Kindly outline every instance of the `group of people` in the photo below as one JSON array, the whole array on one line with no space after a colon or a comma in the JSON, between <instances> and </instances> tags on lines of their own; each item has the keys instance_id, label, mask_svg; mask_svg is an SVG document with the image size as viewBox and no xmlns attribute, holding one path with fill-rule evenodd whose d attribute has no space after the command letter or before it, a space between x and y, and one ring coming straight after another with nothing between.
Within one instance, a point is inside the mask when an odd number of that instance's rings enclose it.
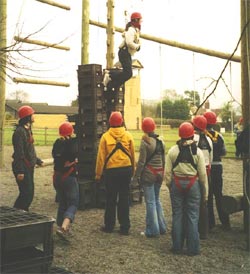
<instances>
[{"instance_id":1,"label":"group of people","mask_svg":"<svg viewBox=\"0 0 250 274\"><path fill-rule=\"evenodd\" d=\"M135 158L135 149L133 136L126 130L121 112L114 111L109 118L109 129L101 136L96 161L96 182L105 185L106 193L106 204L104 216L104 224L100 228L102 232L113 233L116 222L116 214L120 227L119 231L121 235L128 235L131 227L129 210L130 200L130 187L138 184L143 191L145 200L146 212L145 229L141 234L147 237L157 237L167 233L167 223L160 199L160 190L164 179L169 190L172 208L172 247L171 251L175 254L182 254L186 243L188 255L192 256L200 254L200 239L206 239L208 233L215 225L215 219L213 205L213 198L215 198L218 215L224 229L230 229L229 216L223 212L221 203L223 183L222 176L223 169L221 159L226 153L225 145L222 135L213 129L217 118L215 112L207 112L202 115L195 116L192 121L182 123L179 128L179 139L166 155L165 144L155 132L156 127L155 122L151 117L144 118L141 126L143 134L140 145L139 156L137 164ZM56 198L58 202L57 220L57 234L63 237L69 233L71 224L74 220L79 203L79 192L77 178L77 162L78 148L76 139L73 135L73 126L68 122L63 122L59 128L59 137L53 145L52 154L54 161L54 167L53 184L56 191ZM43 165L42 161L37 157L33 142L32 127L34 110L29 106L24 106L19 109L19 122L13 135L13 170L19 190L19 195L13 207L28 211L34 195L34 165ZM131 21L127 24L118 53L120 62L123 70L117 72L105 71L103 82L104 87L108 89L116 88L132 77L132 55L141 48L139 36L141 27L142 17L140 13L134 11L131 15Z\"/></svg>"},{"instance_id":2,"label":"group of people","mask_svg":"<svg viewBox=\"0 0 250 274\"><path fill-rule=\"evenodd\" d=\"M171 251L175 254L182 254L186 243L186 253L191 256L198 255L200 251L200 239L206 239L208 231L215 227L215 220L213 204L214 196L219 218L224 229L230 229L229 217L221 208L223 181L222 176L223 168L221 159L226 153L225 143L221 134L213 129L217 118L214 112L210 111L194 117L192 122L183 122L179 128L179 140L169 150L167 154L163 140L155 133L156 125L154 120L150 117L144 118L141 126L143 133L141 140L138 159L136 162L134 139L130 132L126 130L121 112L113 111L109 118L109 128L100 139L96 162L96 182L105 185L106 193L106 203L104 217L104 224L100 228L102 232L113 233L116 223L116 215L120 226L119 233L123 235L129 235L131 225L130 218L130 187L138 184L143 191L146 209L145 229L141 234L149 238L167 234L167 222L160 199L161 184L165 181L169 190L172 208L172 247ZM79 192L77 178L77 165L78 145L76 137L73 137L73 126L68 122L63 122L59 128L59 137L53 145L52 154L54 161L54 167L53 184L57 194L58 208L56 221L58 226L57 234L64 237L69 233L71 224L74 220L79 203ZM29 106L22 106L19 110L19 122L13 134L13 170L19 190L19 195L15 202L14 207L28 211L34 195L34 166L44 164L36 155L32 133L32 127L34 110Z\"/></svg>"}]
</instances>

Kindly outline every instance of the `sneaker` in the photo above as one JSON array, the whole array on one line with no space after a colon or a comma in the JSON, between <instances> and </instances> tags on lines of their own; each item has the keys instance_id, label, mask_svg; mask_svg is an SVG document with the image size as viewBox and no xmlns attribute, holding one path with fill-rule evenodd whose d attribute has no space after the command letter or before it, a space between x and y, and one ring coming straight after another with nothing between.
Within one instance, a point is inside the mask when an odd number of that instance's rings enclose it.
<instances>
[{"instance_id":1,"label":"sneaker","mask_svg":"<svg viewBox=\"0 0 250 274\"><path fill-rule=\"evenodd\" d=\"M109 71L107 70L105 70L103 80L102 84L103 82L104 87L107 87L108 84L111 80L109 73Z\"/></svg>"},{"instance_id":2,"label":"sneaker","mask_svg":"<svg viewBox=\"0 0 250 274\"><path fill-rule=\"evenodd\" d=\"M65 241L69 241L69 239L72 235L68 232L64 232L63 230L59 228L59 229L56 230L56 235L60 237L59 238Z\"/></svg>"},{"instance_id":3,"label":"sneaker","mask_svg":"<svg viewBox=\"0 0 250 274\"><path fill-rule=\"evenodd\" d=\"M157 238L160 236L158 235L149 235L144 232L141 232L140 235L148 238Z\"/></svg>"}]
</instances>

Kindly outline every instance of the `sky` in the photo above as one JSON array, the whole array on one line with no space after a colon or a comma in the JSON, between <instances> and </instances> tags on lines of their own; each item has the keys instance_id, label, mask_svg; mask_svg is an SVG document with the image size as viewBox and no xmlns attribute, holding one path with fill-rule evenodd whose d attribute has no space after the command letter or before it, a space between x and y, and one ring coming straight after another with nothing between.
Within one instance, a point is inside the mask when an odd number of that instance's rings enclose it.
<instances>
[{"instance_id":1,"label":"sky","mask_svg":"<svg viewBox=\"0 0 250 274\"><path fill-rule=\"evenodd\" d=\"M34 33L30 38L55 43L63 41L62 45L69 46L71 51L65 51L54 49L50 49L25 52L25 56L35 61L32 62L20 56L14 56L18 63L27 68L19 71L38 78L70 83L70 87L60 87L44 85L17 84L9 80L6 87L7 95L17 90L28 92L30 102L46 102L52 105L70 105L72 100L77 99L78 89L77 70L81 60L81 12L82 0L69 1L61 0L56 1L70 6L71 10L67 11L32 0L7 0L8 12L8 42L11 43L14 35L24 36ZM137 10L143 15L142 33L175 41L231 54L234 50L240 36L240 1L232 0L153 0L128 0L120 1L116 0L115 5L115 26L124 27L126 20L124 10L129 14ZM148 41L142 39L141 50L133 57L140 61L144 67L141 71L141 99L160 99L163 90L170 89L176 90L177 94L183 94L185 90L197 90L202 100L209 94L214 86L208 87L213 79L217 79L226 64L226 60L168 46ZM232 100L228 88L236 101L241 102L240 63L231 62L223 75L226 85L222 81L218 86L214 94L210 98L210 103L213 108L219 107ZM101 64L105 69L106 63L106 30L90 25L89 64ZM90 19L106 23L106 0L90 1ZM121 39L121 33L115 33L115 49L117 49ZM22 44L23 49L35 49L36 45ZM115 62L119 59L116 51ZM240 55L240 48L235 54ZM13 77L18 75L9 72ZM235 108L239 105L234 103Z\"/></svg>"}]
</instances>

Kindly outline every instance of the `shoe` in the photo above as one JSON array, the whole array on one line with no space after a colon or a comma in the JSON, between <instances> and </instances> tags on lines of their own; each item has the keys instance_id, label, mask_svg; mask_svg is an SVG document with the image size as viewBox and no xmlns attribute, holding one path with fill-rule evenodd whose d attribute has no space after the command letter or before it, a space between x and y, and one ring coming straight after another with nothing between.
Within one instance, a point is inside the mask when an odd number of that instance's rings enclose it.
<instances>
[{"instance_id":1,"label":"shoe","mask_svg":"<svg viewBox=\"0 0 250 274\"><path fill-rule=\"evenodd\" d=\"M119 234L121 235L128 236L129 235L129 231L125 230L119 230Z\"/></svg>"},{"instance_id":2,"label":"shoe","mask_svg":"<svg viewBox=\"0 0 250 274\"><path fill-rule=\"evenodd\" d=\"M111 233L114 231L112 229L108 229L104 226L103 225L100 229L100 231L107 233Z\"/></svg>"},{"instance_id":3,"label":"shoe","mask_svg":"<svg viewBox=\"0 0 250 274\"><path fill-rule=\"evenodd\" d=\"M61 228L58 228L56 231L56 235L60 237L58 238L60 238L65 241L69 241L69 239L70 239L72 235L68 232L64 232Z\"/></svg>"},{"instance_id":4,"label":"shoe","mask_svg":"<svg viewBox=\"0 0 250 274\"><path fill-rule=\"evenodd\" d=\"M176 255L180 255L183 254L183 250L177 250L173 248L172 249L171 247L170 252Z\"/></svg>"},{"instance_id":5,"label":"shoe","mask_svg":"<svg viewBox=\"0 0 250 274\"><path fill-rule=\"evenodd\" d=\"M109 71L107 70L105 70L103 80L102 84L103 82L104 87L107 87L108 84L111 80L109 73Z\"/></svg>"},{"instance_id":6,"label":"shoe","mask_svg":"<svg viewBox=\"0 0 250 274\"><path fill-rule=\"evenodd\" d=\"M231 229L231 228L230 224L222 224L222 230L225 231L230 231Z\"/></svg>"},{"instance_id":7,"label":"shoe","mask_svg":"<svg viewBox=\"0 0 250 274\"><path fill-rule=\"evenodd\" d=\"M189 256L195 256L200 255L200 252L187 252L186 255Z\"/></svg>"},{"instance_id":8,"label":"shoe","mask_svg":"<svg viewBox=\"0 0 250 274\"><path fill-rule=\"evenodd\" d=\"M141 232L140 235L143 236L147 237L148 238L157 238L160 236L158 235L149 235L144 232Z\"/></svg>"}]
</instances>

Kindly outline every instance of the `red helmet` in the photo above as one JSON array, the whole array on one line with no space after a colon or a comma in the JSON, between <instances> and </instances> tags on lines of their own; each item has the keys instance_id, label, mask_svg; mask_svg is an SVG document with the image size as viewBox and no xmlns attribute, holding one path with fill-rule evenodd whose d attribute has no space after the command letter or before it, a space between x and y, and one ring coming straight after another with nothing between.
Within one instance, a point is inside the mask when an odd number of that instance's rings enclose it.
<instances>
[{"instance_id":1,"label":"red helmet","mask_svg":"<svg viewBox=\"0 0 250 274\"><path fill-rule=\"evenodd\" d=\"M135 12L131 14L131 21L135 20L136 19L142 19L141 13L137 12Z\"/></svg>"},{"instance_id":2,"label":"red helmet","mask_svg":"<svg viewBox=\"0 0 250 274\"><path fill-rule=\"evenodd\" d=\"M21 119L23 118L31 115L35 113L34 112L33 108L32 108L29 106L23 106L19 108L18 113L19 118Z\"/></svg>"},{"instance_id":3,"label":"red helmet","mask_svg":"<svg viewBox=\"0 0 250 274\"><path fill-rule=\"evenodd\" d=\"M140 13L139 12L135 12L131 14L131 24L135 27L139 29L141 28L141 24L140 19L142 19L142 17Z\"/></svg>"},{"instance_id":4,"label":"red helmet","mask_svg":"<svg viewBox=\"0 0 250 274\"><path fill-rule=\"evenodd\" d=\"M143 119L142 124L142 130L146 133L154 132L154 131L156 127L154 120L151 117L147 117Z\"/></svg>"},{"instance_id":5,"label":"red helmet","mask_svg":"<svg viewBox=\"0 0 250 274\"><path fill-rule=\"evenodd\" d=\"M243 124L244 121L242 116L239 120L239 124Z\"/></svg>"},{"instance_id":6,"label":"red helmet","mask_svg":"<svg viewBox=\"0 0 250 274\"><path fill-rule=\"evenodd\" d=\"M65 122L61 124L59 128L59 134L64 137L69 136L73 134L73 125L72 127L71 123L67 122Z\"/></svg>"},{"instance_id":7,"label":"red helmet","mask_svg":"<svg viewBox=\"0 0 250 274\"><path fill-rule=\"evenodd\" d=\"M211 111L208 111L203 114L203 115L206 119L207 120L207 124L213 125L216 124L217 120L217 117L215 113Z\"/></svg>"},{"instance_id":8,"label":"red helmet","mask_svg":"<svg viewBox=\"0 0 250 274\"><path fill-rule=\"evenodd\" d=\"M186 139L192 137L194 134L194 128L192 124L188 122L183 122L179 127L179 136L184 139Z\"/></svg>"},{"instance_id":9,"label":"red helmet","mask_svg":"<svg viewBox=\"0 0 250 274\"><path fill-rule=\"evenodd\" d=\"M111 127L118 127L122 125L123 123L123 118L121 112L117 111L113 111L115 112L112 112L109 119L109 123Z\"/></svg>"},{"instance_id":10,"label":"red helmet","mask_svg":"<svg viewBox=\"0 0 250 274\"><path fill-rule=\"evenodd\" d=\"M199 130L204 131L206 129L207 125L207 121L205 117L201 115L198 115L194 117L192 122L193 122L194 127L198 128Z\"/></svg>"}]
</instances>

